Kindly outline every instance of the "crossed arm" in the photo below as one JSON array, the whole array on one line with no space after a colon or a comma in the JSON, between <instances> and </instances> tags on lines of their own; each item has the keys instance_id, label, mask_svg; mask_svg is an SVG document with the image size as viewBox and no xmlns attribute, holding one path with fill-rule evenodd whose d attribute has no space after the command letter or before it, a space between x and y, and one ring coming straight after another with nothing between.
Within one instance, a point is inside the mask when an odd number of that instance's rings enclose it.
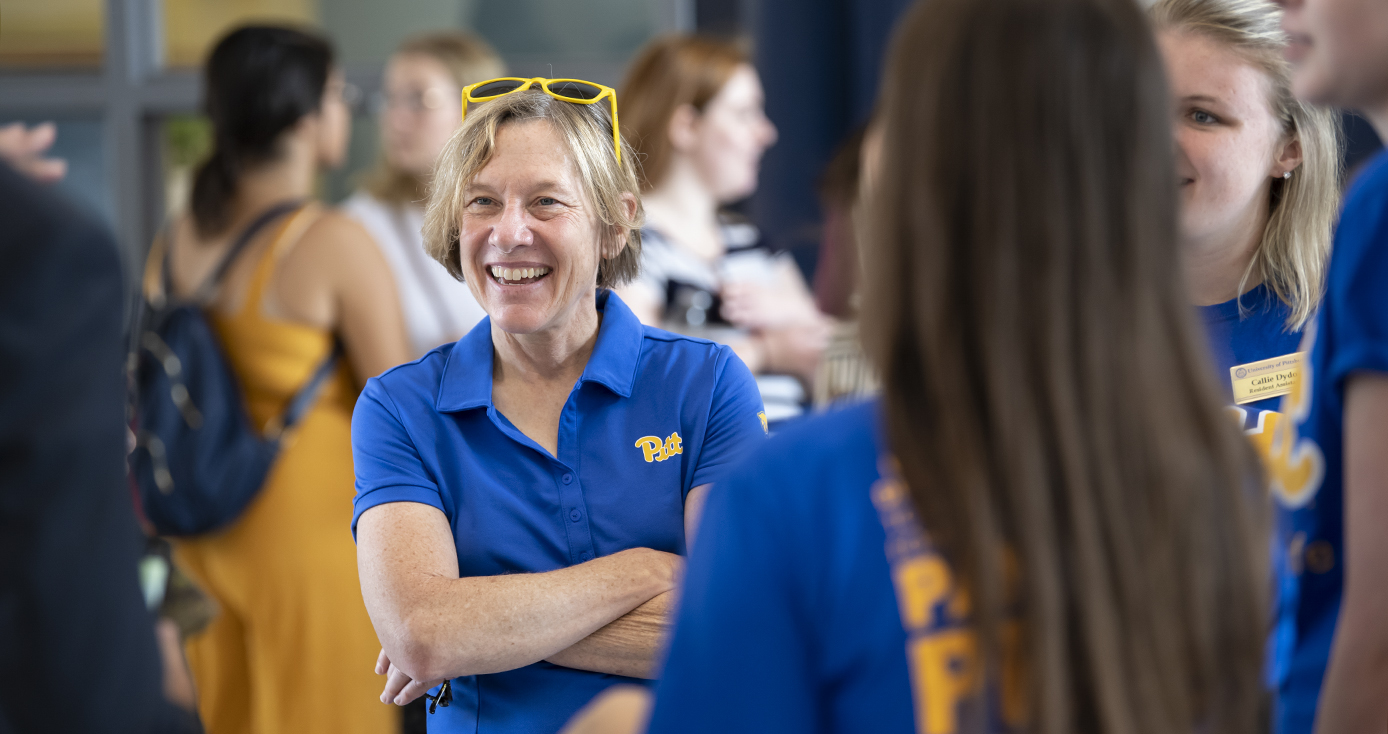
<instances>
[{"instance_id":1,"label":"crossed arm","mask_svg":"<svg viewBox=\"0 0 1388 734\"><path fill-rule=\"evenodd\" d=\"M376 673L389 675L382 700L405 704L447 678L511 670L543 660L567 667L637 677L653 677L653 662L674 606L672 596L683 561L676 555L645 548L630 549L575 566L545 573L459 578L455 542L444 514L433 507L412 503L393 503L369 509L358 520L358 564L365 602L383 647ZM686 498L685 533L691 540L707 485L693 489Z\"/></svg>"}]
</instances>

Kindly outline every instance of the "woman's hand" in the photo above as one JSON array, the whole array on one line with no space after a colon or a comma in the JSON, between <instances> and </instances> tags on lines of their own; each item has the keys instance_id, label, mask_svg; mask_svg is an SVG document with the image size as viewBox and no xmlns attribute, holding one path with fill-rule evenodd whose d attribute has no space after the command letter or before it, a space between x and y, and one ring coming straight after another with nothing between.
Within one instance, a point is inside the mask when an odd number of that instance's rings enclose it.
<instances>
[{"instance_id":1,"label":"woman's hand","mask_svg":"<svg viewBox=\"0 0 1388 734\"><path fill-rule=\"evenodd\" d=\"M442 684L442 680L424 683L415 681L391 663L384 649L381 649L375 668L376 675L387 675L387 680L381 696L381 703L393 703L400 706L405 705L417 699L431 689Z\"/></svg>"}]
</instances>

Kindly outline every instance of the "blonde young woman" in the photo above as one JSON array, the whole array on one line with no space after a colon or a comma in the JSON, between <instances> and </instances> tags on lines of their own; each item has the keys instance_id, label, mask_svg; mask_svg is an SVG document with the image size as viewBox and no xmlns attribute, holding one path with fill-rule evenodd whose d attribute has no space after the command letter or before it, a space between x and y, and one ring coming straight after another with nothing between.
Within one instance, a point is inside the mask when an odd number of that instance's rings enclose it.
<instances>
[{"instance_id":1,"label":"blonde young woman","mask_svg":"<svg viewBox=\"0 0 1388 734\"><path fill-rule=\"evenodd\" d=\"M1151 9L1168 72L1176 113L1177 173L1182 203L1182 253L1188 288L1208 327L1220 379L1249 429L1271 439L1264 412L1275 411L1290 382L1274 375L1290 375L1301 332L1319 305L1339 197L1340 133L1334 112L1307 105L1293 98L1278 5L1270 0L1160 0ZM1274 380L1252 385L1268 371ZM1261 365L1277 357L1288 364Z\"/></svg>"},{"instance_id":2,"label":"blonde young woman","mask_svg":"<svg viewBox=\"0 0 1388 734\"><path fill-rule=\"evenodd\" d=\"M381 158L361 189L343 204L343 211L363 225L377 241L396 281L413 358L436 346L457 340L486 315L467 289L424 252L421 231L428 180L438 156L463 119L460 94L463 85L504 75L504 63L484 40L468 33L448 32L418 36L403 43L390 59L385 70L380 110Z\"/></svg>"},{"instance_id":3,"label":"blonde young woman","mask_svg":"<svg viewBox=\"0 0 1388 734\"><path fill-rule=\"evenodd\" d=\"M1221 385L1260 451L1266 455L1272 444L1282 396L1290 392L1301 364L1302 332L1320 306L1339 196L1340 134L1335 113L1298 101L1293 95L1280 7L1270 0L1161 0L1150 9L1165 59L1176 110L1177 171L1182 199L1181 230L1186 281L1207 327ZM1334 553L1325 553L1323 544L1309 543L1294 509L1302 501L1277 483L1273 494L1285 511L1274 565L1280 573L1279 620L1272 634L1268 679L1279 688L1278 731L1307 733L1314 712L1316 687L1294 682L1319 675L1329 631L1308 629L1297 613L1298 597L1316 593L1335 566ZM1312 605L1334 604L1338 595L1320 594Z\"/></svg>"}]
</instances>

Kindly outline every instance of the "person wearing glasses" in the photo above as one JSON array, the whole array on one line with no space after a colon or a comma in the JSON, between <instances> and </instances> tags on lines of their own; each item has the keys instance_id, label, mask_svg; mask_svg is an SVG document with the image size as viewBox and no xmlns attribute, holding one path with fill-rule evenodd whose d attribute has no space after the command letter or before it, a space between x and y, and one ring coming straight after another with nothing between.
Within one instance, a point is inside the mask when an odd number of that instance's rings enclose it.
<instances>
[{"instance_id":1,"label":"person wearing glasses","mask_svg":"<svg viewBox=\"0 0 1388 734\"><path fill-rule=\"evenodd\" d=\"M465 88L466 99L479 103L444 150L435 171L424 227L426 251L467 286L488 315L463 338L370 381L355 409L353 428L356 488L354 523L362 591L383 648L377 671L387 675L381 700L402 705L428 691L430 732L554 732L581 707L610 684L651 678L661 633L668 623L673 589L707 489L740 453L763 439L765 417L752 375L729 347L644 326L611 289L635 276L640 261L642 212L632 150L618 136L616 94L609 88L574 80L501 79Z\"/></svg>"},{"instance_id":2,"label":"person wearing glasses","mask_svg":"<svg viewBox=\"0 0 1388 734\"><path fill-rule=\"evenodd\" d=\"M436 346L457 340L485 316L470 291L425 253L421 232L428 184L436 159L462 120L461 89L468 84L502 75L505 65L485 41L469 33L447 32L419 36L405 41L388 61L378 104L381 154L378 162L363 183L363 187L342 204L342 210L362 224L374 238L390 266L400 299L413 359Z\"/></svg>"},{"instance_id":3,"label":"person wearing glasses","mask_svg":"<svg viewBox=\"0 0 1388 734\"><path fill-rule=\"evenodd\" d=\"M865 152L862 325L868 353L883 374L882 400L804 421L781 432L712 489L688 567L670 651L649 716L639 690L614 691L573 725L570 734L631 732L648 719L648 733L870 732L1092 734L1262 731L1265 694L1260 678L1267 603L1265 507L1251 450L1221 406L1181 277L1169 105L1159 52L1139 4L1123 0L927 0L904 17L887 59L879 112Z\"/></svg>"}]
</instances>

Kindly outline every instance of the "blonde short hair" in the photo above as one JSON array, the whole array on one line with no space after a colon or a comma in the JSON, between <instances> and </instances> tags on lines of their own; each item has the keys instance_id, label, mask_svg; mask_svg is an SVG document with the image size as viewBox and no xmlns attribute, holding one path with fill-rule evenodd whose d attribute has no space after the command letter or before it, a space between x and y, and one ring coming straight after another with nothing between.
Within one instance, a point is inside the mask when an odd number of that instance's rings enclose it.
<instances>
[{"instance_id":1,"label":"blonde short hair","mask_svg":"<svg viewBox=\"0 0 1388 734\"><path fill-rule=\"evenodd\" d=\"M1281 8L1272 0L1159 0L1148 10L1156 29L1197 33L1228 46L1264 71L1269 81L1271 110L1281 121L1285 134L1299 139L1304 159L1289 179L1272 181L1269 218L1259 247L1242 280L1257 272L1279 298L1291 308L1286 327L1299 331L1316 311L1323 296L1334 223L1339 209L1342 136L1338 115L1332 110L1303 103L1291 93L1291 67L1282 54L1288 39L1281 27Z\"/></svg>"},{"instance_id":2,"label":"blonde short hair","mask_svg":"<svg viewBox=\"0 0 1388 734\"><path fill-rule=\"evenodd\" d=\"M643 218L633 152L623 139L620 164L614 154L610 110L607 100L589 106L559 101L538 90L526 90L501 97L476 106L439 156L429 195L423 230L425 252L445 266L454 277L462 281L458 219L462 210L464 189L489 161L494 153L498 129L509 123L543 120L551 124L570 149L587 199L608 229L607 240L598 243L601 253L609 252L624 232L626 244L614 255L601 259L596 286L605 290L632 280L639 272L641 245L640 234ZM628 193L637 201L634 215L628 215L621 198Z\"/></svg>"}]
</instances>

